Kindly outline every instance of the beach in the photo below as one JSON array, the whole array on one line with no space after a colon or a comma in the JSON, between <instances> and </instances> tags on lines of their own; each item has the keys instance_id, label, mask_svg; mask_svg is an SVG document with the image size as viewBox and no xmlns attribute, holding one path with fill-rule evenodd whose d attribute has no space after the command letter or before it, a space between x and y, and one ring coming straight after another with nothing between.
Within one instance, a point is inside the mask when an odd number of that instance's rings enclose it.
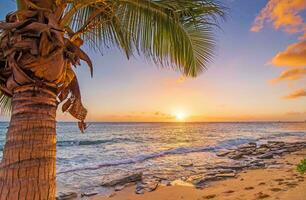
<instances>
[{"instance_id":1,"label":"beach","mask_svg":"<svg viewBox=\"0 0 306 200\"><path fill-rule=\"evenodd\" d=\"M162 182L164 184L178 180L183 180L194 182L215 171L214 169L216 165L242 166L246 164L257 165L262 165L262 162L256 163L254 155L250 160L241 159L242 153L232 154L221 156L227 149L235 149L239 146L251 144L248 151L252 151L254 143L258 145L258 156L266 154L267 148L259 148L263 144L273 141L282 141L286 143L302 141L306 141L306 123L266 123L261 123L92 123L85 134L80 134L74 123L58 123L57 152L57 189L58 193L76 192L77 194L90 193L109 194L113 188L100 186L104 182L109 182L135 174L142 174L142 181L146 184L150 184L150 188L154 189L156 183ZM4 129L7 125L3 124Z\"/></svg>"},{"instance_id":2,"label":"beach","mask_svg":"<svg viewBox=\"0 0 306 200\"><path fill-rule=\"evenodd\" d=\"M169 177L161 176L157 174L153 175L150 179L142 173L136 172L119 176L114 179L101 179L100 185L94 188L97 190L89 190L80 194L75 192L67 193L63 193L59 196L58 200L77 199L110 200L153 200L157 199L164 200L170 200L185 199L190 200L213 199L243 200L244 199L273 199L296 200L305 200L306 194L306 190L305 174L297 170L297 166L301 160L306 159L306 141L287 142L279 141L269 141L260 144L252 142L225 150L219 151L216 156L231 159L233 162L225 162L207 166L201 166L206 169L205 172L196 170L200 168L192 163L183 166L186 170L193 171L193 174L188 177L183 177L170 181ZM97 191L102 188L105 190L103 194Z\"/></svg>"},{"instance_id":3,"label":"beach","mask_svg":"<svg viewBox=\"0 0 306 200\"><path fill-rule=\"evenodd\" d=\"M295 165L279 165L276 160L300 151L306 147L305 123L92 123L86 134L79 134L76 126L72 123L58 123L57 152L57 196L61 199L73 199L104 198L110 196L117 199L123 191L136 196L135 198L142 198L162 192L179 188L183 191L175 193L184 194L188 191L204 196L201 192L206 189L208 185L236 179L245 171L267 169L272 167L287 168L291 167L294 172ZM225 187L221 187L221 190L232 190ZM3 132L7 124L2 124ZM247 190L248 194L256 190ZM223 192L219 192L215 198ZM187 185L192 187L181 187Z\"/></svg>"},{"instance_id":4,"label":"beach","mask_svg":"<svg viewBox=\"0 0 306 200\"><path fill-rule=\"evenodd\" d=\"M155 191L139 195L135 194L135 186L130 186L118 192L113 193L108 197L96 196L89 199L95 200L177 200L181 199L190 200L203 200L207 199L230 200L274 199L285 200L306 200L306 176L299 173L296 169L296 164L302 159L306 158L306 148L297 152L292 153L276 159L272 159L273 163L266 168L245 170L241 171L236 177L224 180L213 182L200 189L196 189L195 187L183 185L165 186L160 186Z\"/></svg>"},{"instance_id":5,"label":"beach","mask_svg":"<svg viewBox=\"0 0 306 200\"><path fill-rule=\"evenodd\" d=\"M74 123L58 123L57 150L57 196L59 200L76 199L116 199L129 200L156 199L180 199L182 195L184 199L238 199L238 195L251 195L241 199L269 198L265 195L274 198L276 194L281 197L296 195L305 195L301 192L290 192L304 187L301 176L296 171L296 164L305 157L306 137L306 123L92 123L86 134L78 134L78 130ZM1 123L0 130L3 134L0 135L0 144L4 139L4 132L8 123ZM259 181L252 177L262 177ZM262 181L268 183L263 185ZM266 175L274 174L271 177Z\"/></svg>"}]
</instances>

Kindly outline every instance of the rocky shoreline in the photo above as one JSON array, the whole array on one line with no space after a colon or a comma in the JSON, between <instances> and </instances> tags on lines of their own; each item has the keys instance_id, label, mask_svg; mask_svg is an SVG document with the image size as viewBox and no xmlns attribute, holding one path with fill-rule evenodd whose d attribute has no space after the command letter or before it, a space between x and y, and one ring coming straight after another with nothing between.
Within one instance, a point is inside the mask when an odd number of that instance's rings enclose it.
<instances>
[{"instance_id":1,"label":"rocky shoreline","mask_svg":"<svg viewBox=\"0 0 306 200\"><path fill-rule=\"evenodd\" d=\"M208 184L214 181L222 180L230 178L235 178L239 172L247 169L270 168L280 168L284 165L272 159L294 152L299 151L306 148L306 141L300 142L292 142L270 141L261 144L251 143L239 146L234 149L227 149L219 152L215 155L231 161L229 164L217 164L213 166L194 166L193 163L182 164L181 166L187 170L194 171L194 174L187 177L181 177L181 180L200 189L205 187ZM167 177L155 175L151 177L147 177L143 176L142 172L137 172L133 174L129 174L114 180L102 180L100 187L104 187L111 188L114 192L119 191L130 185L136 185L135 194L142 194L146 192L151 192L157 189L161 185L169 186L173 184L172 180L168 180ZM78 194L74 191L69 193L60 193L57 199L61 200L78 199L93 196L98 194L98 192L89 192ZM198 169L202 168L202 170ZM113 193L109 195L115 194Z\"/></svg>"}]
</instances>

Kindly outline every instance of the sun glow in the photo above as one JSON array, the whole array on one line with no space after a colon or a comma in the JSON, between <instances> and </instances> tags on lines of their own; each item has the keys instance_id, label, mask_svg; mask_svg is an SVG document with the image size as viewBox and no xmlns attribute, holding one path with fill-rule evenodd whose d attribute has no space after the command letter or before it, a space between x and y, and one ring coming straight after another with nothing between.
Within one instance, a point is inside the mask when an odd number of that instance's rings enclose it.
<instances>
[{"instance_id":1,"label":"sun glow","mask_svg":"<svg viewBox=\"0 0 306 200\"><path fill-rule=\"evenodd\" d=\"M176 120L180 121L184 121L185 120L187 116L186 113L182 112L178 112L175 114Z\"/></svg>"}]
</instances>

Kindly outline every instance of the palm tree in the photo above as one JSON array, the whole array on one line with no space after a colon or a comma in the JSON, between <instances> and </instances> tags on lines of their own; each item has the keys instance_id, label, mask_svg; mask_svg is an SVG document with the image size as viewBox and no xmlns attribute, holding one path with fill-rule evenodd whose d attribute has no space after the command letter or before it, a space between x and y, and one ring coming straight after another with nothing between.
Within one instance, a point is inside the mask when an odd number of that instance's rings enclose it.
<instances>
[{"instance_id":1,"label":"palm tree","mask_svg":"<svg viewBox=\"0 0 306 200\"><path fill-rule=\"evenodd\" d=\"M157 64L178 70L187 76L195 77L206 68L213 55L214 40L213 29L217 24L218 18L224 16L223 6L211 0L17 0L17 11L7 15L5 21L0 22L0 103L3 112L11 112L11 118L6 138L6 142L0 167L0 199L34 199L55 199L56 181L56 111L59 103L63 102L62 111L68 112L74 117L79 120L78 124L82 133L86 128L85 119L87 111L82 104L77 78L72 66L80 65L80 60L86 61L93 76L93 69L91 61L85 52L80 49L83 43L97 50L104 51L111 47L117 47L123 51L128 58L134 53L142 55Z\"/></svg>"}]
</instances>

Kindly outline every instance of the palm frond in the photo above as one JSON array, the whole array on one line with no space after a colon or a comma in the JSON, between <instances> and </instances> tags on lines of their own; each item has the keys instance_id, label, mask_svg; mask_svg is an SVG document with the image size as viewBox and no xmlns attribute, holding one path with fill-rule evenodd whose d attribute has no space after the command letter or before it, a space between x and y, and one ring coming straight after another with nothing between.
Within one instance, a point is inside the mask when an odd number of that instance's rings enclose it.
<instances>
[{"instance_id":1,"label":"palm frond","mask_svg":"<svg viewBox=\"0 0 306 200\"><path fill-rule=\"evenodd\" d=\"M87 1L83 0L72 0L64 17L65 21L70 22L70 27L86 41L91 47L95 47L102 50L114 46L124 51L128 57L134 52L141 54L155 63L165 67L171 67L179 70L187 76L195 76L206 68L208 64L212 59L215 45L214 39L213 28L218 25L218 18L224 16L224 12L221 5L210 0L148 0L91 0Z\"/></svg>"}]
</instances>

